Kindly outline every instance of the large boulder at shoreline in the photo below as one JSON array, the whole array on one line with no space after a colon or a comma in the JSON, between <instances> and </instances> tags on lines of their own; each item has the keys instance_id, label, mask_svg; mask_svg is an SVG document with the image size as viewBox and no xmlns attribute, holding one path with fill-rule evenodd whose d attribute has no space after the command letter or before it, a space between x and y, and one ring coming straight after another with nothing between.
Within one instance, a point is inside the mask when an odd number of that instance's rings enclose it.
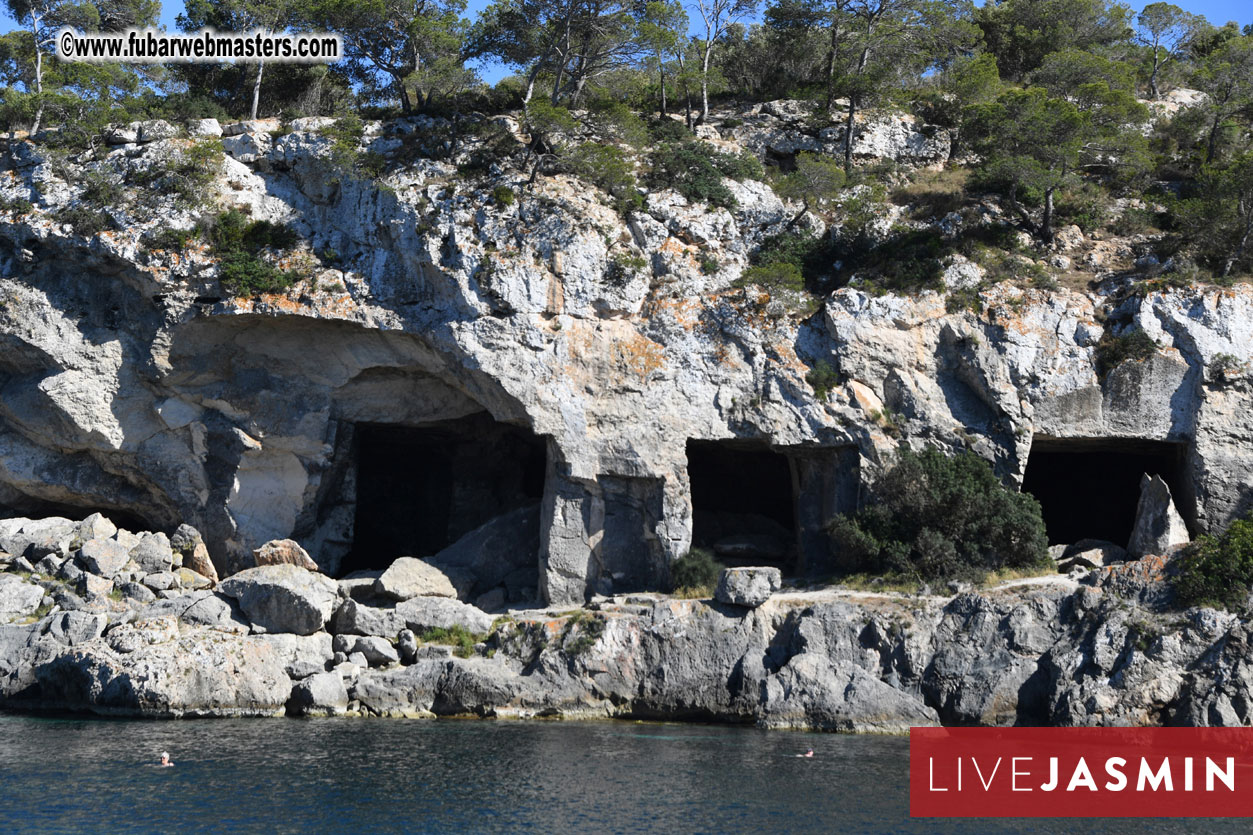
<instances>
[{"instance_id":1,"label":"large boulder at shoreline","mask_svg":"<svg viewBox=\"0 0 1253 835\"><path fill-rule=\"evenodd\" d=\"M249 625L235 599L207 590L197 590L174 598L155 601L137 613L138 618L172 615L181 622L193 626L203 626L226 632L245 633L249 632Z\"/></svg>"},{"instance_id":2,"label":"large boulder at shoreline","mask_svg":"<svg viewBox=\"0 0 1253 835\"><path fill-rule=\"evenodd\" d=\"M1169 554L1173 547L1189 543L1189 534L1185 523L1175 507L1169 487L1159 475L1142 475L1140 486L1140 496L1133 530L1127 549L1133 557L1142 557L1150 554L1161 555Z\"/></svg>"},{"instance_id":3,"label":"large boulder at shoreline","mask_svg":"<svg viewBox=\"0 0 1253 835\"><path fill-rule=\"evenodd\" d=\"M343 714L347 711L349 696L341 676L334 672L320 672L303 679L294 685L288 705L288 712L293 715L302 716L334 716Z\"/></svg>"},{"instance_id":4,"label":"large boulder at shoreline","mask_svg":"<svg viewBox=\"0 0 1253 835\"><path fill-rule=\"evenodd\" d=\"M248 569L231 576L219 584L219 591L225 595L237 599L242 611L253 625L267 632L289 632L300 635L308 635L322 630L331 616L338 600L336 582L330 578L293 565L273 565Z\"/></svg>"},{"instance_id":5,"label":"large boulder at shoreline","mask_svg":"<svg viewBox=\"0 0 1253 835\"><path fill-rule=\"evenodd\" d=\"M421 596L433 596L449 598L457 598L457 590L446 574L435 566L423 560L411 557L399 557L374 581L374 590L376 594L393 600L402 601Z\"/></svg>"},{"instance_id":6,"label":"large boulder at shoreline","mask_svg":"<svg viewBox=\"0 0 1253 835\"><path fill-rule=\"evenodd\" d=\"M774 592L781 588L781 571L776 567L737 567L724 569L721 574L714 595L715 599L723 603L750 608L755 608L768 600Z\"/></svg>"},{"instance_id":7,"label":"large boulder at shoreline","mask_svg":"<svg viewBox=\"0 0 1253 835\"><path fill-rule=\"evenodd\" d=\"M292 686L279 653L265 641L266 636L234 636L210 630L193 630L166 640L138 642L131 652L119 653L100 641L72 649L35 667L40 707L94 712L98 714L158 717L275 716L284 714Z\"/></svg>"},{"instance_id":8,"label":"large boulder at shoreline","mask_svg":"<svg viewBox=\"0 0 1253 835\"><path fill-rule=\"evenodd\" d=\"M114 539L95 539L83 544L78 557L79 561L86 570L100 577L110 577L122 570L130 558L129 549Z\"/></svg>"},{"instance_id":9,"label":"large boulder at shoreline","mask_svg":"<svg viewBox=\"0 0 1253 835\"><path fill-rule=\"evenodd\" d=\"M398 718L433 718L432 708L440 681L444 675L449 662L436 659L422 659L408 667L377 671L362 672L353 685L350 695L366 710L375 715Z\"/></svg>"},{"instance_id":10,"label":"large boulder at shoreline","mask_svg":"<svg viewBox=\"0 0 1253 835\"><path fill-rule=\"evenodd\" d=\"M848 732L905 733L912 726L939 725L939 716L919 698L886 684L862 668L847 662L832 663L831 659L821 653L803 653L794 657L775 675L767 678L761 718L757 721L764 727L790 727Z\"/></svg>"},{"instance_id":11,"label":"large boulder at shoreline","mask_svg":"<svg viewBox=\"0 0 1253 835\"><path fill-rule=\"evenodd\" d=\"M398 616L404 619L405 626L420 635L424 631L437 628L446 629L461 627L474 634L485 634L491 631L494 620L492 616L471 605L452 599L437 597L417 597L398 604L395 611Z\"/></svg>"}]
</instances>

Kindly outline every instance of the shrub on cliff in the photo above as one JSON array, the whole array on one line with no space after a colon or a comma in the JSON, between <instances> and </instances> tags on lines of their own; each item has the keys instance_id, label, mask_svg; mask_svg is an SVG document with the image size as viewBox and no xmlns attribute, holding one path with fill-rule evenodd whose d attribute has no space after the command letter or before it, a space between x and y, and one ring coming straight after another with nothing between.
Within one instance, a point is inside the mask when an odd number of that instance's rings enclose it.
<instances>
[{"instance_id":1,"label":"shrub on cliff","mask_svg":"<svg viewBox=\"0 0 1253 835\"><path fill-rule=\"evenodd\" d=\"M1220 537L1203 535L1184 552L1178 561L1175 588L1178 602L1184 606L1213 606L1225 608L1236 608L1243 605L1253 585L1253 514L1234 522Z\"/></svg>"},{"instance_id":2,"label":"shrub on cliff","mask_svg":"<svg viewBox=\"0 0 1253 835\"><path fill-rule=\"evenodd\" d=\"M971 452L949 457L933 447L919 453L904 449L896 463L874 485L870 502L860 513L837 516L829 525L840 568L849 573L865 572L910 576L925 580L961 578L975 579L990 571L1006 568L1044 567L1048 563L1047 540L1038 502L1032 496L1004 488L986 461Z\"/></svg>"},{"instance_id":3,"label":"shrub on cliff","mask_svg":"<svg viewBox=\"0 0 1253 835\"><path fill-rule=\"evenodd\" d=\"M671 586L675 592L692 591L703 591L709 593L717 582L724 566L715 560L711 552L700 548L695 548L676 560L671 566Z\"/></svg>"},{"instance_id":4,"label":"shrub on cliff","mask_svg":"<svg viewBox=\"0 0 1253 835\"><path fill-rule=\"evenodd\" d=\"M707 203L714 206L733 208L736 204L734 196L724 183L724 177L736 180L761 179L764 175L760 163L747 152L736 155L718 151L708 143L697 141L664 144L652 154L650 160L652 168L650 182L656 188L673 188L689 201Z\"/></svg>"}]
</instances>

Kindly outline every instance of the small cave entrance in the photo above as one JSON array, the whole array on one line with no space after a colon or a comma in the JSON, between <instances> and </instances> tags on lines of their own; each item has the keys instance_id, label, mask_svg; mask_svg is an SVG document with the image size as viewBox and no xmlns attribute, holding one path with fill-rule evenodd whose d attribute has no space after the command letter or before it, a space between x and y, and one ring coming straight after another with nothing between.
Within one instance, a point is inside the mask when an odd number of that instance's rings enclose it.
<instances>
[{"instance_id":1,"label":"small cave entrance","mask_svg":"<svg viewBox=\"0 0 1253 835\"><path fill-rule=\"evenodd\" d=\"M688 440L687 459L693 514L692 546L711 550L720 562L729 565L774 565L791 574L796 568L797 550L795 486L792 463L787 456L761 445L734 441L704 441Z\"/></svg>"},{"instance_id":2,"label":"small cave entrance","mask_svg":"<svg viewBox=\"0 0 1253 835\"><path fill-rule=\"evenodd\" d=\"M543 495L546 461L545 441L525 429L497 422L484 412L469 417L412 427L374 424L355 425L356 489L352 545L340 564L340 576L356 571L384 569L398 556L431 557L471 531L507 513L539 503Z\"/></svg>"},{"instance_id":3,"label":"small cave entrance","mask_svg":"<svg viewBox=\"0 0 1253 835\"><path fill-rule=\"evenodd\" d=\"M1159 475L1168 485L1177 508L1190 528L1194 527L1195 516L1194 499L1184 467L1186 450L1182 443L1113 438L1086 439L1037 438L1033 440L1021 489L1040 502L1050 544L1072 544L1082 539L1102 539L1125 547L1131 536L1140 494L1140 481L1143 474Z\"/></svg>"}]
</instances>

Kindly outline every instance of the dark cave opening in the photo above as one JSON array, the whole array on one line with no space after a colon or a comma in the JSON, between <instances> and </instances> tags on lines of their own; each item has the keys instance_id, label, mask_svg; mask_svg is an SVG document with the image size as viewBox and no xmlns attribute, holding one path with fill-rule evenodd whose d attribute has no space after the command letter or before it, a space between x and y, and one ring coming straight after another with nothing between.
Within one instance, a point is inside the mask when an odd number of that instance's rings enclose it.
<instances>
[{"instance_id":1,"label":"dark cave opening","mask_svg":"<svg viewBox=\"0 0 1253 835\"><path fill-rule=\"evenodd\" d=\"M1160 475L1169 486L1176 506L1190 528L1194 520L1193 499L1184 467L1184 444L1133 439L1066 439L1036 438L1031 447L1022 488L1040 502L1050 544L1072 544L1084 538L1106 540L1125 547L1133 529L1140 491L1141 476L1146 473Z\"/></svg>"},{"instance_id":2,"label":"dark cave opening","mask_svg":"<svg viewBox=\"0 0 1253 835\"><path fill-rule=\"evenodd\" d=\"M794 482L791 463L787 456L758 445L735 442L688 440L687 458L693 513L693 547L710 549L720 561L728 565L775 565L791 571L796 559L796 514Z\"/></svg>"},{"instance_id":3,"label":"dark cave opening","mask_svg":"<svg viewBox=\"0 0 1253 835\"><path fill-rule=\"evenodd\" d=\"M52 517L61 517L76 521L80 521L97 512L109 519L117 527L134 533L152 531L170 531L169 526L155 522L131 511L97 506L84 507L34 498L24 498L10 505L0 505L0 518L23 517L37 519Z\"/></svg>"},{"instance_id":4,"label":"dark cave opening","mask_svg":"<svg viewBox=\"0 0 1253 835\"><path fill-rule=\"evenodd\" d=\"M357 471L353 546L340 565L340 575L355 571L384 569L398 556L429 557L484 524L508 512L539 502L543 494L546 463L546 442L525 429L497 422L485 413L415 427L358 423L355 436Z\"/></svg>"}]
</instances>

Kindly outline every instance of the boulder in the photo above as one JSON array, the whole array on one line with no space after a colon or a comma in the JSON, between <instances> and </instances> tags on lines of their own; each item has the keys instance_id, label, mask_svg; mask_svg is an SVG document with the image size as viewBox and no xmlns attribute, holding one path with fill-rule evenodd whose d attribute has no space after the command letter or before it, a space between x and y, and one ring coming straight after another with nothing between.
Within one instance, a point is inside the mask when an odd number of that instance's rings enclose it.
<instances>
[{"instance_id":1,"label":"boulder","mask_svg":"<svg viewBox=\"0 0 1253 835\"><path fill-rule=\"evenodd\" d=\"M142 579L143 584L155 591L160 591L177 588L179 581L177 576L169 571L164 571L147 574Z\"/></svg>"},{"instance_id":2,"label":"boulder","mask_svg":"<svg viewBox=\"0 0 1253 835\"><path fill-rule=\"evenodd\" d=\"M138 132L137 141L142 144L175 137L179 131L172 125L164 120L156 119L138 122Z\"/></svg>"},{"instance_id":3,"label":"boulder","mask_svg":"<svg viewBox=\"0 0 1253 835\"><path fill-rule=\"evenodd\" d=\"M50 517L43 519L18 519L4 520L5 524L0 529L0 551L6 552L15 558L22 557L35 562L49 555L67 556L70 552L72 543L77 535L78 523L62 517Z\"/></svg>"},{"instance_id":4,"label":"boulder","mask_svg":"<svg viewBox=\"0 0 1253 835\"><path fill-rule=\"evenodd\" d=\"M475 607L453 599L437 597L416 597L396 605L396 614L402 618L406 627L419 634L427 630L437 628L448 629L459 626L474 634L485 634L491 631L494 620L491 616Z\"/></svg>"},{"instance_id":5,"label":"boulder","mask_svg":"<svg viewBox=\"0 0 1253 835\"><path fill-rule=\"evenodd\" d=\"M855 664L845 661L834 662L823 653L807 652L793 657L778 673L767 680L764 689L765 699L759 724L766 727L791 727L849 732L904 733L911 727L940 725L939 716L917 696L896 689Z\"/></svg>"},{"instance_id":6,"label":"boulder","mask_svg":"<svg viewBox=\"0 0 1253 835\"><path fill-rule=\"evenodd\" d=\"M77 534L80 541L85 542L95 539L108 539L113 537L118 533L118 528L111 520L99 513L93 513L77 524Z\"/></svg>"},{"instance_id":7,"label":"boulder","mask_svg":"<svg viewBox=\"0 0 1253 835\"><path fill-rule=\"evenodd\" d=\"M153 644L165 643L176 639L179 635L178 622L174 616L165 615L119 624L108 630L105 636L107 644L116 652L124 654L131 653Z\"/></svg>"},{"instance_id":8,"label":"boulder","mask_svg":"<svg viewBox=\"0 0 1253 835\"><path fill-rule=\"evenodd\" d=\"M1094 569L1126 560L1128 555L1125 549L1115 543L1094 539L1085 539L1066 547L1058 564L1059 571L1067 573L1075 567Z\"/></svg>"},{"instance_id":9,"label":"boulder","mask_svg":"<svg viewBox=\"0 0 1253 835\"><path fill-rule=\"evenodd\" d=\"M176 638L152 643L136 640L133 652L120 653L99 642L65 651L33 668L40 689L42 706L110 715L161 717L238 716L282 716L293 686L279 654L259 636L226 635L210 630L189 630Z\"/></svg>"},{"instance_id":10,"label":"boulder","mask_svg":"<svg viewBox=\"0 0 1253 835\"><path fill-rule=\"evenodd\" d=\"M364 570L353 572L341 578L337 582L339 593L342 598L351 598L357 600L367 600L375 596L374 589L374 583L382 574L382 570Z\"/></svg>"},{"instance_id":11,"label":"boulder","mask_svg":"<svg viewBox=\"0 0 1253 835\"><path fill-rule=\"evenodd\" d=\"M325 633L316 633L311 635L277 634L259 635L259 639L272 649L281 659L288 676L292 678L303 678L315 672L326 671L328 662L333 656L331 636Z\"/></svg>"},{"instance_id":12,"label":"boulder","mask_svg":"<svg viewBox=\"0 0 1253 835\"><path fill-rule=\"evenodd\" d=\"M120 585L120 592L125 599L130 600L141 605L153 602L157 598L154 592L140 583L134 582L128 582Z\"/></svg>"},{"instance_id":13,"label":"boulder","mask_svg":"<svg viewBox=\"0 0 1253 835\"><path fill-rule=\"evenodd\" d=\"M506 578L516 574L511 580L512 586L536 588L538 584L538 556L540 545L540 510L538 504L532 504L500 515L468 533L430 558L429 562L449 571L454 568L465 569L476 581L475 586L465 592L465 597L475 594L480 594L505 583Z\"/></svg>"},{"instance_id":14,"label":"boulder","mask_svg":"<svg viewBox=\"0 0 1253 835\"><path fill-rule=\"evenodd\" d=\"M360 636L336 635L332 646L334 651L344 653L350 658L355 654L359 653L364 656L370 666L380 666L399 662L400 656L389 640L379 636Z\"/></svg>"},{"instance_id":15,"label":"boulder","mask_svg":"<svg viewBox=\"0 0 1253 835\"><path fill-rule=\"evenodd\" d=\"M114 589L114 583L108 579L89 572L85 572L79 576L75 589L80 596L90 600L108 596Z\"/></svg>"},{"instance_id":16,"label":"boulder","mask_svg":"<svg viewBox=\"0 0 1253 835\"><path fill-rule=\"evenodd\" d=\"M83 544L78 559L84 569L100 577L110 577L122 570L130 559L128 549L116 540L110 539L93 539Z\"/></svg>"},{"instance_id":17,"label":"boulder","mask_svg":"<svg viewBox=\"0 0 1253 835\"><path fill-rule=\"evenodd\" d=\"M184 589L190 589L197 590L209 588L213 585L213 581L209 578L194 571L189 568L184 567L177 569L173 574L177 578L178 586Z\"/></svg>"},{"instance_id":18,"label":"boulder","mask_svg":"<svg viewBox=\"0 0 1253 835\"><path fill-rule=\"evenodd\" d=\"M138 613L138 617L149 618L164 615L172 615L184 624L207 627L225 632L248 633L249 626L235 600L213 591L202 590L190 592L174 598L157 600Z\"/></svg>"},{"instance_id":19,"label":"boulder","mask_svg":"<svg viewBox=\"0 0 1253 835\"><path fill-rule=\"evenodd\" d=\"M36 611L41 604L44 594L44 589L39 585L27 582L12 574L0 574L0 618L9 618L26 616Z\"/></svg>"},{"instance_id":20,"label":"boulder","mask_svg":"<svg viewBox=\"0 0 1253 835\"><path fill-rule=\"evenodd\" d=\"M302 716L331 716L342 715L347 712L349 697L341 676L334 672L320 672L309 676L298 682L293 686L288 706L288 712L293 715Z\"/></svg>"},{"instance_id":21,"label":"boulder","mask_svg":"<svg viewBox=\"0 0 1253 835\"><path fill-rule=\"evenodd\" d=\"M162 533L145 533L140 535L140 543L130 550L129 557L142 568L145 573L170 571L173 567L174 555L169 539Z\"/></svg>"},{"instance_id":22,"label":"boulder","mask_svg":"<svg viewBox=\"0 0 1253 835\"><path fill-rule=\"evenodd\" d=\"M500 587L496 587L488 591L476 598L474 602L475 607L486 612L491 612L503 608L506 602L506 593L504 588Z\"/></svg>"},{"instance_id":23,"label":"boulder","mask_svg":"<svg viewBox=\"0 0 1253 835\"><path fill-rule=\"evenodd\" d=\"M272 565L248 569L226 578L219 586L220 593L238 600L241 609L254 626L269 632L289 632L300 635L312 634L323 629L334 610L338 598L335 580L293 565Z\"/></svg>"},{"instance_id":24,"label":"boulder","mask_svg":"<svg viewBox=\"0 0 1253 835\"><path fill-rule=\"evenodd\" d=\"M781 573L778 568L768 567L742 567L723 569L714 596L716 600L729 604L751 608L756 608L770 598L772 594L781 587Z\"/></svg>"},{"instance_id":25,"label":"boulder","mask_svg":"<svg viewBox=\"0 0 1253 835\"><path fill-rule=\"evenodd\" d=\"M209 118L202 119L193 119L189 121L187 125L188 135L194 138L203 137L215 138L222 136L222 128L217 119Z\"/></svg>"},{"instance_id":26,"label":"boulder","mask_svg":"<svg viewBox=\"0 0 1253 835\"><path fill-rule=\"evenodd\" d=\"M397 650L402 664L413 664L416 658L419 646L419 642L413 630L407 629L400 630L397 636Z\"/></svg>"},{"instance_id":27,"label":"boulder","mask_svg":"<svg viewBox=\"0 0 1253 835\"><path fill-rule=\"evenodd\" d=\"M430 596L456 598L458 593L446 574L426 561L410 557L402 557L395 560L374 583L375 594L399 601L421 596Z\"/></svg>"},{"instance_id":28,"label":"boulder","mask_svg":"<svg viewBox=\"0 0 1253 835\"><path fill-rule=\"evenodd\" d=\"M139 132L138 123L111 125L104 130L103 135L106 144L114 146L137 143Z\"/></svg>"},{"instance_id":29,"label":"boulder","mask_svg":"<svg viewBox=\"0 0 1253 835\"><path fill-rule=\"evenodd\" d=\"M1186 525L1174 505L1168 485L1159 475L1142 475L1140 487L1141 491L1133 531L1126 551L1136 558L1151 554L1166 555L1176 546L1187 544L1190 540Z\"/></svg>"},{"instance_id":30,"label":"boulder","mask_svg":"<svg viewBox=\"0 0 1253 835\"><path fill-rule=\"evenodd\" d=\"M75 646L88 643L100 637L108 623L108 618L105 614L76 611L67 611L51 615L41 623L42 631L66 646Z\"/></svg>"},{"instance_id":31,"label":"boulder","mask_svg":"<svg viewBox=\"0 0 1253 835\"><path fill-rule=\"evenodd\" d=\"M269 541L253 552L256 566L289 564L298 566L314 572L319 571L319 566L301 546L293 540L289 539Z\"/></svg>"},{"instance_id":32,"label":"boulder","mask_svg":"<svg viewBox=\"0 0 1253 835\"><path fill-rule=\"evenodd\" d=\"M396 635L406 624L405 618L392 606L370 606L353 599L348 599L342 603L336 611L329 627L334 634L373 635L388 637Z\"/></svg>"}]
</instances>

